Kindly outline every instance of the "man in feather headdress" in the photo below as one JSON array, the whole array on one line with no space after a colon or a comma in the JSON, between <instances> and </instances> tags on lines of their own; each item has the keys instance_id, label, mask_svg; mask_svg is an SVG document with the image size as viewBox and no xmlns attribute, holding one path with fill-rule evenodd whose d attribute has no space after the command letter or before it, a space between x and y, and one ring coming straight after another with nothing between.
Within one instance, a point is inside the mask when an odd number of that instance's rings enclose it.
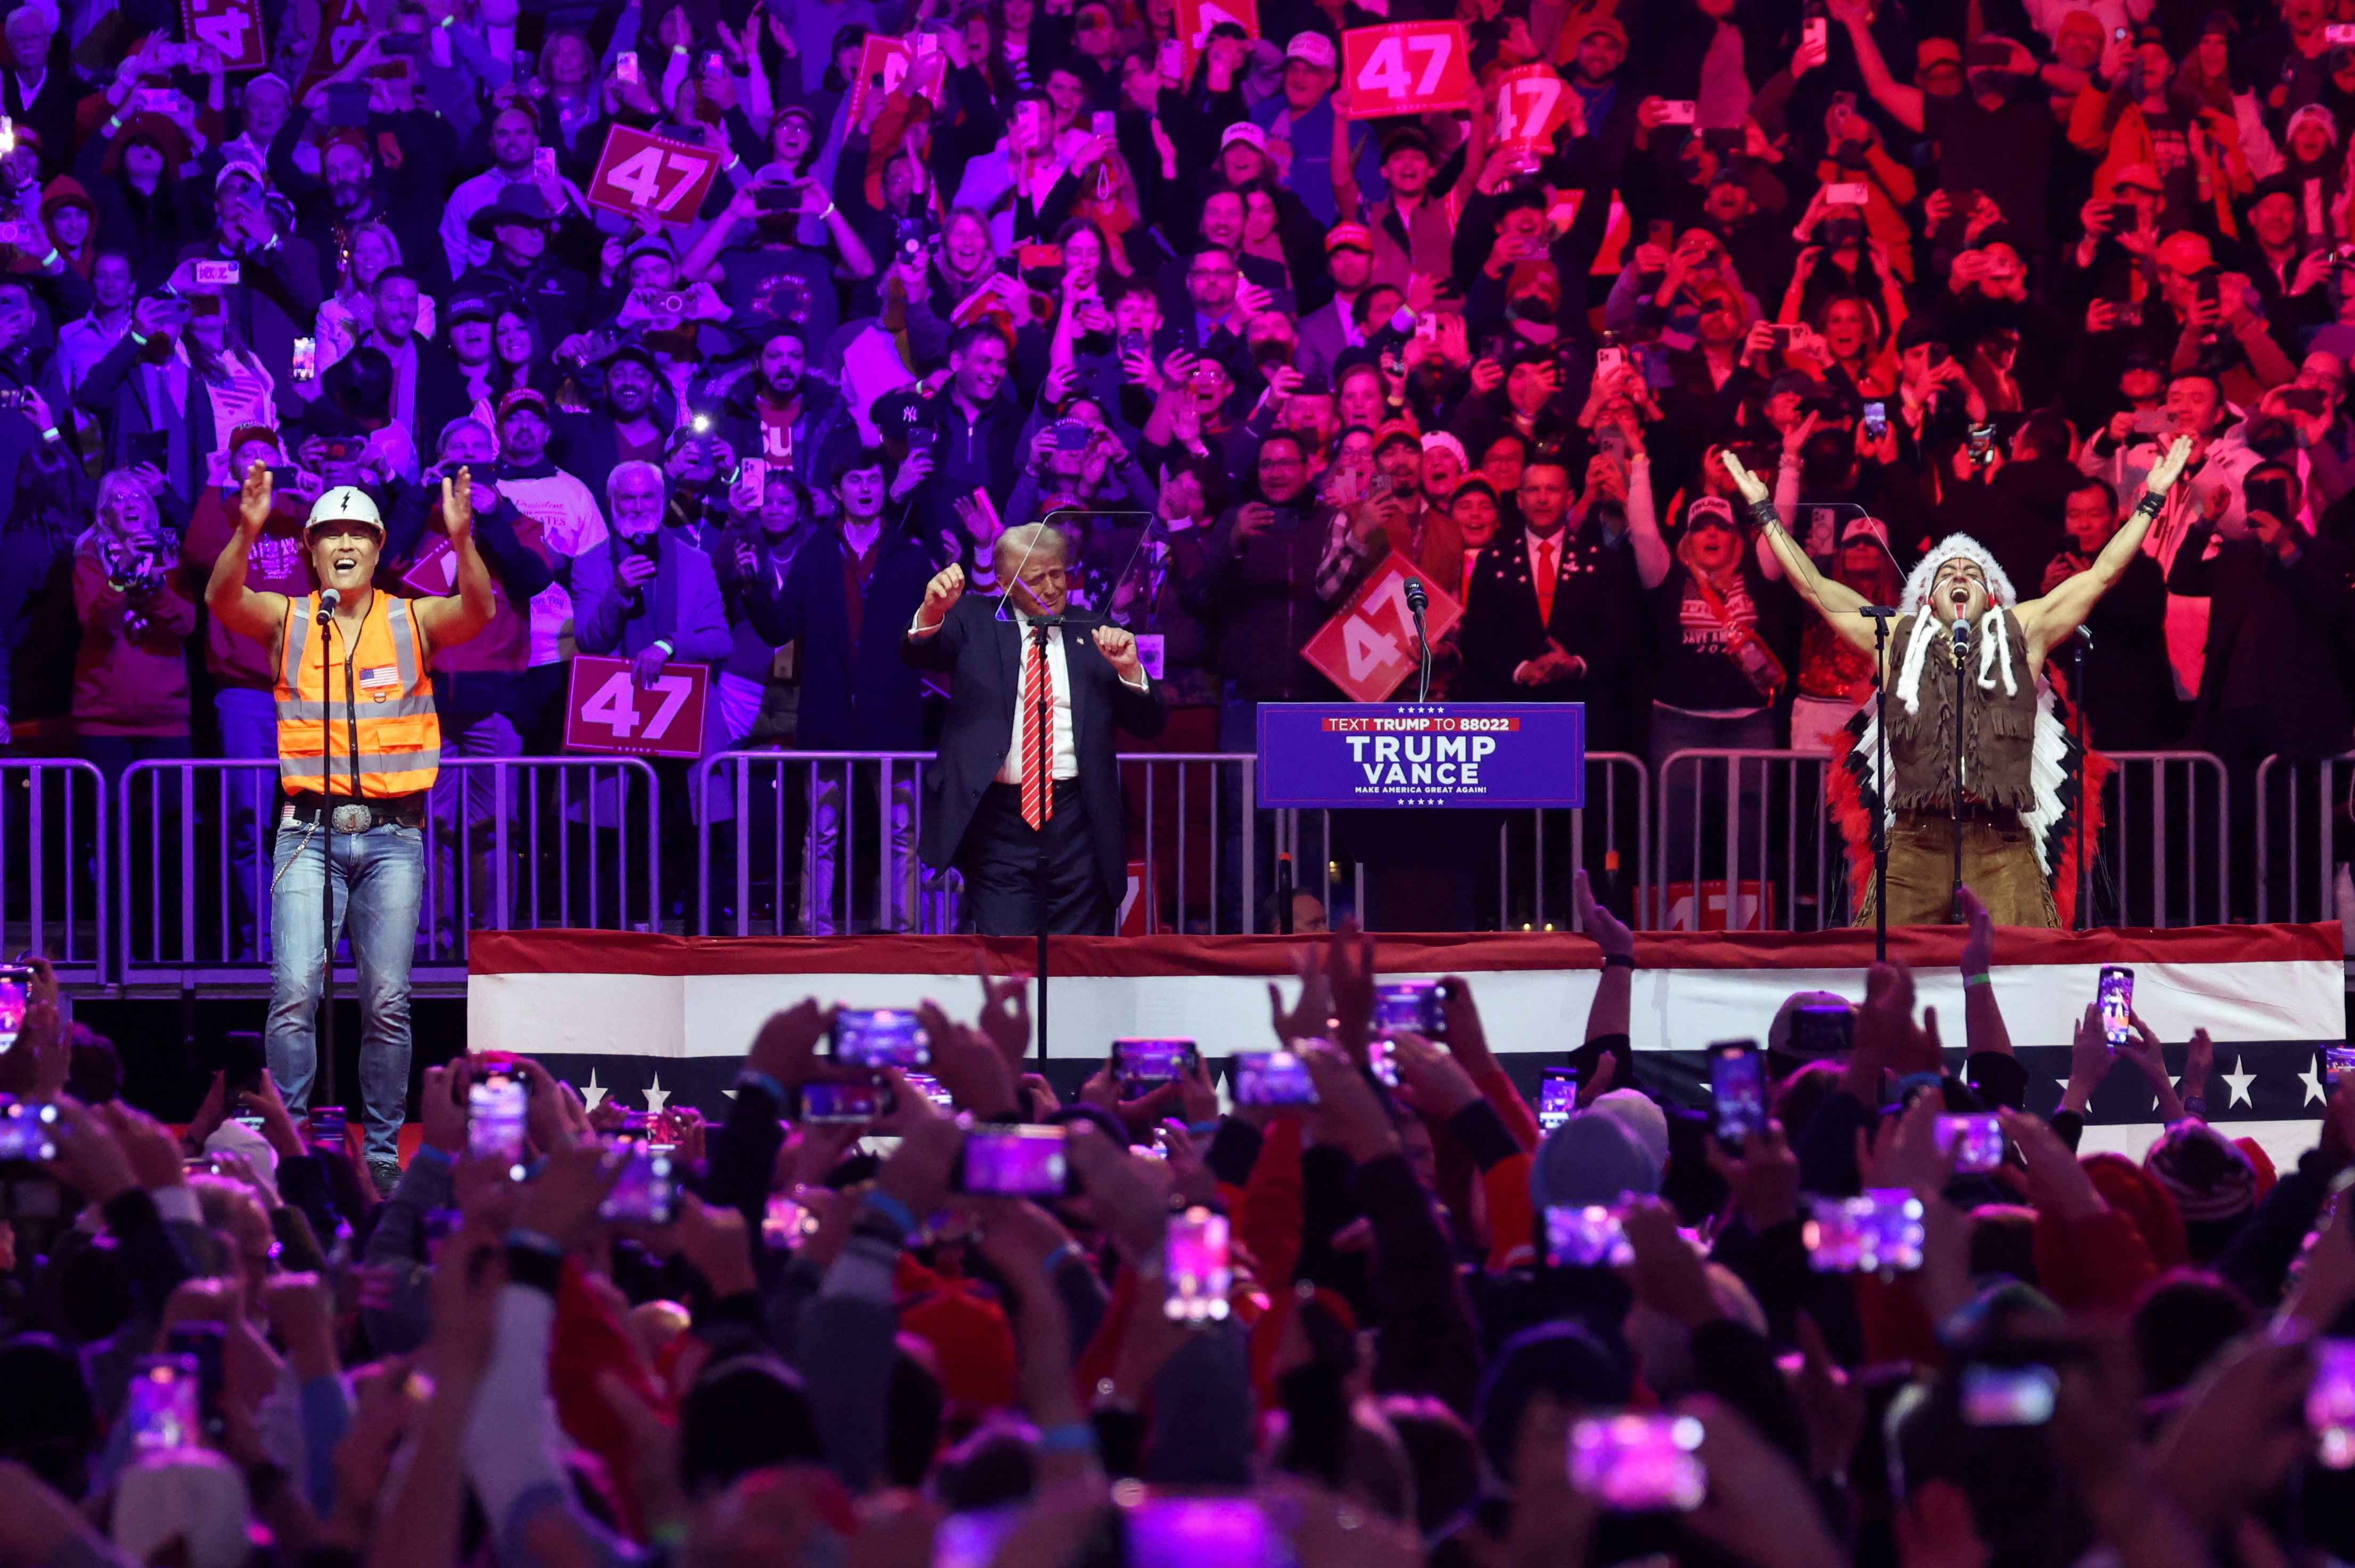
<instances>
[{"instance_id":1,"label":"man in feather headdress","mask_svg":"<svg viewBox=\"0 0 2355 1568\"><path fill-rule=\"evenodd\" d=\"M2130 563L2190 455L2191 441L2180 437L2146 477L2144 496L2091 567L2041 598L2020 603L2006 573L1986 548L1966 535L1954 534L1934 547L1912 571L1880 674L1889 695L1888 780L1881 780L1873 708L1865 709L1851 726L1850 766L1866 812L1884 811L1889 826L1889 924L1956 923L1955 848L1959 817L1961 874L2001 925L2059 926L2052 880L2064 819L2075 807L2079 752L2054 712L2054 696L2041 679L2046 656L2072 635ZM1857 592L1820 572L1781 524L1765 484L1728 451L1723 459L1794 586L1839 636L1869 654L1876 646L1873 625ZM1952 627L1970 632L1960 659Z\"/></svg>"}]
</instances>

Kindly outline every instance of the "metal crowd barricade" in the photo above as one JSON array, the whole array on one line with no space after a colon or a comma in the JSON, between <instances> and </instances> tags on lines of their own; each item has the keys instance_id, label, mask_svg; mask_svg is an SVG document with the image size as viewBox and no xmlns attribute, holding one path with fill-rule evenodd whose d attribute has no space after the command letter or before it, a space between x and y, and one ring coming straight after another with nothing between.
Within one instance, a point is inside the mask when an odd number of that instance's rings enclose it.
<instances>
[{"instance_id":1,"label":"metal crowd barricade","mask_svg":"<svg viewBox=\"0 0 2355 1568\"><path fill-rule=\"evenodd\" d=\"M1830 759L1793 751L1682 751L1666 759L1658 783L1660 834L1653 865L1651 916L1660 929L1823 930L1853 921L1846 837L1829 817L1826 795ZM2229 785L2222 761L2202 752L2109 752L2116 767L2105 783L2104 825L2088 847L2094 851L2091 908L2081 915L2080 924L2180 926L2224 921L2230 887Z\"/></svg>"},{"instance_id":2,"label":"metal crowd barricade","mask_svg":"<svg viewBox=\"0 0 2355 1568\"><path fill-rule=\"evenodd\" d=\"M430 803L424 834L426 876L415 976L421 981L464 985L470 932L566 928L653 932L665 929L662 784L649 762L636 757L579 755L517 758L444 757Z\"/></svg>"},{"instance_id":3,"label":"metal crowd barricade","mask_svg":"<svg viewBox=\"0 0 2355 1568\"><path fill-rule=\"evenodd\" d=\"M717 753L699 762L690 775L698 827L695 929L708 934L847 934L859 932L947 932L955 926L960 884L954 872L928 875L916 855L922 829L923 770L933 761L930 752L741 751Z\"/></svg>"},{"instance_id":4,"label":"metal crowd barricade","mask_svg":"<svg viewBox=\"0 0 2355 1568\"><path fill-rule=\"evenodd\" d=\"M1575 809L1543 809L1508 813L1498 827L1498 925L1500 930L1583 930L1576 919L1572 879L1578 870L1588 870L1597 900L1609 908L1636 912L1649 880L1651 859L1651 792L1648 768L1643 759L1621 752L1590 752L1586 757L1586 806ZM1549 861L1549 844L1566 845L1566 856L1558 867Z\"/></svg>"},{"instance_id":5,"label":"metal crowd barricade","mask_svg":"<svg viewBox=\"0 0 2355 1568\"><path fill-rule=\"evenodd\" d=\"M74 759L0 761L0 954L34 953L48 956L62 984L86 987L107 978L110 903L113 890L103 778L93 763Z\"/></svg>"},{"instance_id":6,"label":"metal crowd barricade","mask_svg":"<svg viewBox=\"0 0 2355 1568\"><path fill-rule=\"evenodd\" d=\"M1251 933L1257 922L1256 757L1251 753L1124 753L1120 760L1135 893L1142 907L1130 912L1120 928L1143 933Z\"/></svg>"},{"instance_id":7,"label":"metal crowd barricade","mask_svg":"<svg viewBox=\"0 0 2355 1568\"><path fill-rule=\"evenodd\" d=\"M1473 889L1472 909L1495 909L1497 930L1575 928L1571 878L1581 868L1603 873L1595 881L1596 894L1608 904L1633 910L1646 880L1650 850L1650 789L1646 763L1627 753L1593 752L1586 757L1588 805L1584 807L1497 812L1496 880ZM1275 811L1274 852L1290 856L1299 891L1317 893L1330 918L1368 914L1369 881L1366 865L1336 844L1333 812L1302 809ZM1396 912L1373 911L1384 930L1419 929L1399 921ZM1335 889L1346 891L1347 901L1336 907ZM1275 864L1270 862L1268 886L1275 885ZM1465 869L1476 876L1479 865L1476 856Z\"/></svg>"},{"instance_id":8,"label":"metal crowd barricade","mask_svg":"<svg viewBox=\"0 0 2355 1568\"><path fill-rule=\"evenodd\" d=\"M659 801L653 769L637 758L565 757L517 759L444 759L422 830L424 881L413 979L421 989L451 988L464 984L471 931L552 927L653 930L659 924ZM118 875L114 903L122 983L127 989L261 989L269 985L275 823L283 803L274 760L134 763L119 783L114 837ZM338 965L348 964L348 944L339 946Z\"/></svg>"},{"instance_id":9,"label":"metal crowd barricade","mask_svg":"<svg viewBox=\"0 0 2355 1568\"><path fill-rule=\"evenodd\" d=\"M933 761L931 752L743 751L718 753L698 764L695 795L699 804L697 929L710 934L826 934L868 932L946 933L957 928L962 912L963 880L954 870L928 871L915 853L922 827L923 773ZM1120 758L1135 882L1128 930L1251 930L1252 904L1237 890L1254 886L1254 835L1242 831L1253 802L1253 757L1214 753L1137 753Z\"/></svg>"},{"instance_id":10,"label":"metal crowd barricade","mask_svg":"<svg viewBox=\"0 0 2355 1568\"><path fill-rule=\"evenodd\" d=\"M179 990L269 983L270 824L282 798L275 759L139 762L131 765L118 781L113 824L118 882L113 908L120 934L116 948L123 985Z\"/></svg>"},{"instance_id":11,"label":"metal crowd barricade","mask_svg":"<svg viewBox=\"0 0 2355 1568\"><path fill-rule=\"evenodd\" d=\"M2212 754L2195 752L2118 752L2104 753L2116 767L2104 784L2102 829L2090 847L2094 852L2090 902L2081 901L2076 926L2178 927L2226 922L2230 885L2230 788L2223 763Z\"/></svg>"},{"instance_id":12,"label":"metal crowd barricade","mask_svg":"<svg viewBox=\"0 0 2355 1568\"><path fill-rule=\"evenodd\" d=\"M2258 922L2327 921L2342 915L2336 906L2336 871L2340 860L2355 858L2355 836L2349 831L2355 819L2355 752L2326 759L2306 760L2267 756L2254 773L2254 903Z\"/></svg>"},{"instance_id":13,"label":"metal crowd barricade","mask_svg":"<svg viewBox=\"0 0 2355 1568\"><path fill-rule=\"evenodd\" d=\"M1657 781L1658 847L1649 867L1649 923L1655 929L1817 931L1852 923L1846 843L1829 819L1825 797L1831 759L1820 753L1781 750L1710 750L1676 752L1663 761Z\"/></svg>"}]
</instances>

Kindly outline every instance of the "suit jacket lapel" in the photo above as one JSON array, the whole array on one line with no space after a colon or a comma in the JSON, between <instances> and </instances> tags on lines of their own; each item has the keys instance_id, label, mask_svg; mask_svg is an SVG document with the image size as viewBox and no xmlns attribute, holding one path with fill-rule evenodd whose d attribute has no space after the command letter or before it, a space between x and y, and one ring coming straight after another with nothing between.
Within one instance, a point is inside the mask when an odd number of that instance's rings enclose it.
<instances>
[{"instance_id":1,"label":"suit jacket lapel","mask_svg":"<svg viewBox=\"0 0 2355 1568\"><path fill-rule=\"evenodd\" d=\"M999 647L1003 677L1008 696L1005 710L1005 720L1010 725L1018 709L1022 696L1023 636L1019 621L1001 599L997 605L989 612L993 634Z\"/></svg>"}]
</instances>

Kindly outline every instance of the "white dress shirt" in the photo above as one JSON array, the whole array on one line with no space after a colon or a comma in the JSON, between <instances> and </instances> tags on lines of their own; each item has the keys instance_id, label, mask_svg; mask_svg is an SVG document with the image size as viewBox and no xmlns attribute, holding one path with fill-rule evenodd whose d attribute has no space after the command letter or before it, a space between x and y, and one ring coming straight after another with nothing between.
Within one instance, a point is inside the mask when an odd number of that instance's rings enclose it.
<instances>
[{"instance_id":1,"label":"white dress shirt","mask_svg":"<svg viewBox=\"0 0 2355 1568\"><path fill-rule=\"evenodd\" d=\"M1071 689L1062 626L1048 629L1046 653L1052 690L1053 726L1050 771L1051 781L1074 780L1079 773L1072 718ZM1025 718L1036 698L1030 685L1031 617L1017 612L1016 620L1021 630L1020 658L1021 681L1005 761L995 778L997 783L1018 785L1023 782ZM1150 679L1132 680L1123 679L1135 689L1150 691Z\"/></svg>"},{"instance_id":2,"label":"white dress shirt","mask_svg":"<svg viewBox=\"0 0 2355 1568\"><path fill-rule=\"evenodd\" d=\"M1046 656L1052 689L1052 734L1050 779L1058 781L1075 778L1078 773L1070 680L1062 627L1048 629ZM1017 613L1016 620L1021 631L1019 671L1021 679L1006 759L996 777L998 783L1018 785L1023 782L1025 757L1023 747L1026 720L1037 699L1031 684L1032 617Z\"/></svg>"}]
</instances>

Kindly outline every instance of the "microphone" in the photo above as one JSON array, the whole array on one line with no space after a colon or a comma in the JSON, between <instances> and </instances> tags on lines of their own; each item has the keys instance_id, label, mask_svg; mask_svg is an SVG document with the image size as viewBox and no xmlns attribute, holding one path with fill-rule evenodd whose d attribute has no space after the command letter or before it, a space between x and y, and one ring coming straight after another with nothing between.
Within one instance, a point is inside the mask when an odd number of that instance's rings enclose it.
<instances>
[{"instance_id":1,"label":"microphone","mask_svg":"<svg viewBox=\"0 0 2355 1568\"><path fill-rule=\"evenodd\" d=\"M1964 617L1957 615L1953 621L1949 629L1951 640L1957 663L1961 662L1968 656L1971 634L1968 624Z\"/></svg>"},{"instance_id":2,"label":"microphone","mask_svg":"<svg viewBox=\"0 0 2355 1568\"><path fill-rule=\"evenodd\" d=\"M324 589L320 594L317 613L317 624L324 625L330 624L340 603L340 594L338 590L329 587Z\"/></svg>"},{"instance_id":3,"label":"microphone","mask_svg":"<svg viewBox=\"0 0 2355 1568\"><path fill-rule=\"evenodd\" d=\"M2088 651L2094 645L2094 636L2088 625L2080 623L2074 630L2074 635L2082 641Z\"/></svg>"},{"instance_id":4,"label":"microphone","mask_svg":"<svg viewBox=\"0 0 2355 1568\"><path fill-rule=\"evenodd\" d=\"M1419 578L1408 577L1403 585L1403 593L1406 605L1412 615L1420 622L1425 614L1428 600L1424 585Z\"/></svg>"},{"instance_id":5,"label":"microphone","mask_svg":"<svg viewBox=\"0 0 2355 1568\"><path fill-rule=\"evenodd\" d=\"M1878 605L1866 605L1859 608L1856 613L1862 617L1879 620L1892 620L1899 617L1901 613L1896 607Z\"/></svg>"}]
</instances>

